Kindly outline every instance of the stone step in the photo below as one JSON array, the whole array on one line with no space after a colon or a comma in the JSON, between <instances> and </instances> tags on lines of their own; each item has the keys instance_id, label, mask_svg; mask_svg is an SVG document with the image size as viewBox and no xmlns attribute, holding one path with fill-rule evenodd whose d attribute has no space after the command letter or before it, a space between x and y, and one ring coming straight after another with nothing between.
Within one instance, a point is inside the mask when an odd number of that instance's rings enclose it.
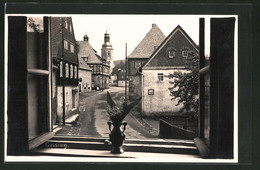
<instances>
[{"instance_id":1,"label":"stone step","mask_svg":"<svg viewBox=\"0 0 260 170\"><path fill-rule=\"evenodd\" d=\"M123 149L126 151L137 152L146 152L161 153L165 153L186 154L191 154L196 155L198 154L197 150L195 146L176 145L170 144L160 144L156 143L158 144L145 143L147 144L141 143L129 143L125 142L123 145ZM51 139L41 146L44 148L57 148L76 149L80 149L101 150L111 150L112 146L107 144L102 141L98 141L98 139L96 139L97 141L91 140L93 141L82 141L72 140L74 141L66 140L57 140Z\"/></svg>"}]
</instances>

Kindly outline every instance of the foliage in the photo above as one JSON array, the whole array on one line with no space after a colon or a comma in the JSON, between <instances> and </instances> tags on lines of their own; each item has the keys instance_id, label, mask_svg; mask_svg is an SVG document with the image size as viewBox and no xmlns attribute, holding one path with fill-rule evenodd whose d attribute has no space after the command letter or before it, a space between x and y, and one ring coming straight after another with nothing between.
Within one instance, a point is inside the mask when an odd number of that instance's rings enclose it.
<instances>
[{"instance_id":1,"label":"foliage","mask_svg":"<svg viewBox=\"0 0 260 170\"><path fill-rule=\"evenodd\" d=\"M119 102L118 107L117 105L110 107L107 108L107 111L109 115L112 122L122 122L122 121L126 116L127 115L125 111L124 113L124 109L126 105L127 101L123 96L120 100L120 104Z\"/></svg>"},{"instance_id":2,"label":"foliage","mask_svg":"<svg viewBox=\"0 0 260 170\"><path fill-rule=\"evenodd\" d=\"M29 17L27 21L28 26L33 29L34 32L42 32L41 27L40 29L40 24L36 24L35 20L31 17Z\"/></svg>"},{"instance_id":3,"label":"foliage","mask_svg":"<svg viewBox=\"0 0 260 170\"><path fill-rule=\"evenodd\" d=\"M179 71L169 75L169 78L173 79L173 82L170 82L174 85L168 90L170 90L171 96L173 96L172 100L177 99L178 99L178 104L177 102L176 106L183 104L183 107L181 111L193 112L196 114L193 116L197 116L198 110L198 93L199 73L199 64L198 55L193 53L190 53L188 58L186 59L188 60L186 69L188 70L187 72L183 72Z\"/></svg>"},{"instance_id":4,"label":"foliage","mask_svg":"<svg viewBox=\"0 0 260 170\"><path fill-rule=\"evenodd\" d=\"M129 101L123 97L121 99L117 106L116 104L111 97L109 92L107 92L107 102L109 106L108 105L107 111L109 115L112 122L116 122L119 123L123 121L123 120L134 106L138 104L141 99L141 97L137 99L133 102L128 103L130 102Z\"/></svg>"}]
</instances>

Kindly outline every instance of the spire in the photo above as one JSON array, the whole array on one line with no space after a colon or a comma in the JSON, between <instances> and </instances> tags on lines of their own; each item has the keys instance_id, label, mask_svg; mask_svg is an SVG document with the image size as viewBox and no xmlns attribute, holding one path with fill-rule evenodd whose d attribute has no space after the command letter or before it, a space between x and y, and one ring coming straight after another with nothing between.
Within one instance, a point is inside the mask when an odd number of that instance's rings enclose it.
<instances>
[{"instance_id":1,"label":"spire","mask_svg":"<svg viewBox=\"0 0 260 170\"><path fill-rule=\"evenodd\" d=\"M107 27L106 28L106 33L103 35L105 35L104 38L104 43L109 42L110 42L110 35L109 35Z\"/></svg>"}]
</instances>

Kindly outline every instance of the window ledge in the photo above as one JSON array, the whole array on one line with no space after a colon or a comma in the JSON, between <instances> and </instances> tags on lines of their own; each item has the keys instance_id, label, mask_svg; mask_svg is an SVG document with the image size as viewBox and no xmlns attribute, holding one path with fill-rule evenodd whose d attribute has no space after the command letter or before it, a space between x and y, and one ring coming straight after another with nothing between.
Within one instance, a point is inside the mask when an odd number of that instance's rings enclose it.
<instances>
[{"instance_id":1,"label":"window ledge","mask_svg":"<svg viewBox=\"0 0 260 170\"><path fill-rule=\"evenodd\" d=\"M137 152L133 152L127 151L122 154L111 154L109 150L103 151L105 150L101 150L79 149L74 149L54 148L42 148L36 150L38 151L34 151L32 154L44 156L70 156L71 160L69 161L76 161L83 162L87 161L91 162L91 161L95 160L95 162L115 162L119 161L134 162L180 162L182 161L187 162L187 160L197 161L201 161L203 160L200 156L196 155L181 154L165 153L157 153ZM55 161L60 162L64 161L58 157ZM72 157L75 156L74 158Z\"/></svg>"},{"instance_id":2,"label":"window ledge","mask_svg":"<svg viewBox=\"0 0 260 170\"><path fill-rule=\"evenodd\" d=\"M49 132L45 133L42 135L41 135L38 137L29 141L29 150L31 150L38 147L38 146L42 144L53 137L54 137L55 133L60 130L62 129L60 128L56 128L52 131L54 132Z\"/></svg>"}]
</instances>

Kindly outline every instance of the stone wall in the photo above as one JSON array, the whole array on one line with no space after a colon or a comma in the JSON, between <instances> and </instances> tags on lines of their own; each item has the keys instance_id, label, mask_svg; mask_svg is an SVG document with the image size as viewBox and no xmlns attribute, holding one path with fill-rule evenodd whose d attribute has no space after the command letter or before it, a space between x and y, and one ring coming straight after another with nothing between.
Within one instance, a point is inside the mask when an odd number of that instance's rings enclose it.
<instances>
[{"instance_id":1,"label":"stone wall","mask_svg":"<svg viewBox=\"0 0 260 170\"><path fill-rule=\"evenodd\" d=\"M78 86L65 86L65 117L67 118L73 114L77 112L78 112L79 104L79 90ZM58 86L57 89L57 106L58 104L57 111L57 122L60 123L62 122L63 116L63 99L62 86Z\"/></svg>"},{"instance_id":2,"label":"stone wall","mask_svg":"<svg viewBox=\"0 0 260 170\"><path fill-rule=\"evenodd\" d=\"M174 112L178 112L184 106L180 105L176 106L177 102L178 102L176 98L176 100L170 100L174 97L170 96L170 92L169 88L173 86L173 85L169 83L174 81L174 79L169 79L167 76L172 73L176 71L181 71L181 70L176 69L174 70L143 70L143 86L144 86L143 90L142 107L142 111L146 116L157 115L169 115ZM158 77L158 73L162 73L164 74L163 81L159 81ZM147 94L149 90L150 94ZM183 73L185 71L183 70L182 70Z\"/></svg>"},{"instance_id":3,"label":"stone wall","mask_svg":"<svg viewBox=\"0 0 260 170\"><path fill-rule=\"evenodd\" d=\"M141 75L136 75L138 76L129 76L129 98L131 99L135 99L141 96L142 94L142 88Z\"/></svg>"}]
</instances>

